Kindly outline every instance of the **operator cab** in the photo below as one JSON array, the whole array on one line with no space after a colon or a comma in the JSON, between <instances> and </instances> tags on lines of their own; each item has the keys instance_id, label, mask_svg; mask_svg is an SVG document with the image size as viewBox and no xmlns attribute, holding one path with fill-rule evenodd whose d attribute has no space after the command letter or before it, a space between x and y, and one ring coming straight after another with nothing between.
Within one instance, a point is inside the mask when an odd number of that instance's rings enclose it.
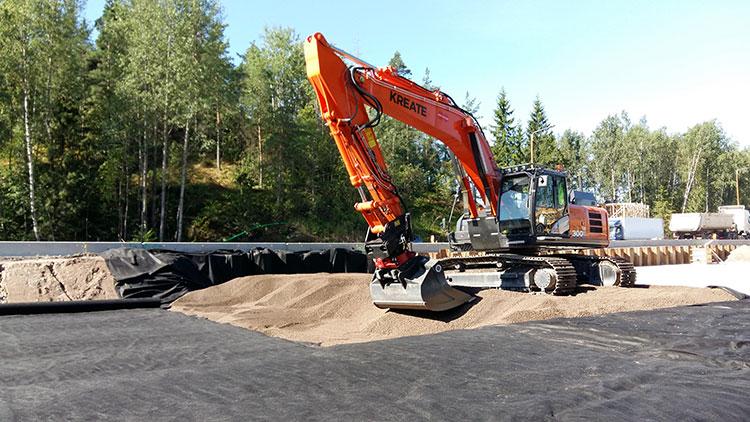
<instances>
[{"instance_id":1,"label":"operator cab","mask_svg":"<svg viewBox=\"0 0 750 422\"><path fill-rule=\"evenodd\" d=\"M593 201L593 195L579 191L568 192L566 173L534 165L523 165L500 169L502 175L499 191L499 198L496 217L486 212L481 213L474 219L467 213L462 216L456 226L456 232L449 235L450 247L455 250L499 251L512 249L517 250L531 250L543 247L550 247L590 245L597 246L608 243L602 211L586 209Z\"/></svg>"},{"instance_id":2,"label":"operator cab","mask_svg":"<svg viewBox=\"0 0 750 422\"><path fill-rule=\"evenodd\" d=\"M544 168L527 165L503 169L504 174L501 185L498 218L499 232L511 239L515 237L543 236L547 235L567 237L569 229L568 216L568 195L566 183L566 177L564 173Z\"/></svg>"}]
</instances>

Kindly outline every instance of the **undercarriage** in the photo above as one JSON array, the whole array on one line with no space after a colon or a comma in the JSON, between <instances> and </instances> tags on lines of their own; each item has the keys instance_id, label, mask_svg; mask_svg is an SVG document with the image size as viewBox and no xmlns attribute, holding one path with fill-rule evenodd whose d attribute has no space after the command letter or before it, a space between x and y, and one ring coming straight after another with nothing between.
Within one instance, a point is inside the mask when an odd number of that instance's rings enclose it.
<instances>
[{"instance_id":1,"label":"undercarriage","mask_svg":"<svg viewBox=\"0 0 750 422\"><path fill-rule=\"evenodd\" d=\"M415 257L412 264L396 270L377 270L370 287L371 295L376 306L383 308L410 309L424 309L434 311L447 310L473 300L474 296L470 292L479 289L497 289L557 295L574 295L580 285L632 287L635 283L636 273L632 264L623 258L603 256L589 256L571 253L556 252L545 254L493 253L470 257L456 257L434 260L423 257Z\"/></svg>"},{"instance_id":2,"label":"undercarriage","mask_svg":"<svg viewBox=\"0 0 750 422\"><path fill-rule=\"evenodd\" d=\"M558 295L574 294L579 285L584 284L607 286L629 287L635 284L635 271L633 265L626 260L615 257L604 257L570 254L530 255L503 253L472 257L449 258L438 261L444 270L447 283L454 287L491 288L529 292L540 292Z\"/></svg>"}]
</instances>

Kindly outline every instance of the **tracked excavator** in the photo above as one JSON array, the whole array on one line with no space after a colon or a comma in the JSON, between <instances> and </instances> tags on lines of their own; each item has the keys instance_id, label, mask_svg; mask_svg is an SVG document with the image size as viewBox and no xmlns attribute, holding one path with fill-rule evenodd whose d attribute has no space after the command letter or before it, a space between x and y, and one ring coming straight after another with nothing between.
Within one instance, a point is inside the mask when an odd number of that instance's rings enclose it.
<instances>
[{"instance_id":1,"label":"tracked excavator","mask_svg":"<svg viewBox=\"0 0 750 422\"><path fill-rule=\"evenodd\" d=\"M369 228L365 240L365 250L376 266L369 290L373 303L380 308L444 311L474 300L476 289L497 288L562 295L574 293L579 282L629 287L636 281L633 265L617 257L586 256L576 252L582 248L604 248L609 242L607 214L604 209L578 203L575 194L569 196L564 172L532 164L499 169L478 121L444 92L425 88L400 75L391 67L376 67L328 43L321 33L306 37L304 44L307 76L316 94L322 118L328 127L342 158L351 183L361 198L353 207L364 216ZM388 115L421 131L443 143L451 151L466 211L460 223L464 240L462 248L484 252L481 256L457 257L437 260L418 255L412 249L412 231L409 214L390 175L374 130L382 115Z\"/></svg>"}]
</instances>

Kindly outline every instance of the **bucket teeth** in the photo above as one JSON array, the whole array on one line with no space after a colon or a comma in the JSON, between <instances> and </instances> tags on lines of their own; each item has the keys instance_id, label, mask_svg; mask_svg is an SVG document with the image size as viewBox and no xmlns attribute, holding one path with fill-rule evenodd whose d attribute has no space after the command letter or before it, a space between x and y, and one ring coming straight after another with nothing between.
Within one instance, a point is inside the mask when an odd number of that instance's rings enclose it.
<instances>
[{"instance_id":1,"label":"bucket teeth","mask_svg":"<svg viewBox=\"0 0 750 422\"><path fill-rule=\"evenodd\" d=\"M413 262L405 264L406 269L377 273L370 285L370 291L373 302L378 308L404 309L438 311L445 311L459 306L474 299L473 296L452 287L447 283L442 268L437 260L429 260L424 257L415 257Z\"/></svg>"}]
</instances>

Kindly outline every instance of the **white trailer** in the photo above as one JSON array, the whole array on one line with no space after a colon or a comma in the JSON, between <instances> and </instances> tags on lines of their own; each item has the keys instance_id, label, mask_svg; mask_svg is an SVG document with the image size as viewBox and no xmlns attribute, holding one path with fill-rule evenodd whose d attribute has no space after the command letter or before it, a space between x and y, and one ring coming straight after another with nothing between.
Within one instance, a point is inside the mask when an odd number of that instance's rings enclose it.
<instances>
[{"instance_id":1,"label":"white trailer","mask_svg":"<svg viewBox=\"0 0 750 422\"><path fill-rule=\"evenodd\" d=\"M730 206L720 206L718 209L720 213L732 215L736 232L739 237L750 237L750 211L746 210L743 205L732 205Z\"/></svg>"},{"instance_id":2,"label":"white trailer","mask_svg":"<svg viewBox=\"0 0 750 422\"><path fill-rule=\"evenodd\" d=\"M686 238L708 238L712 237L727 238L736 237L733 215L724 213L676 213L671 216L669 229L675 237L683 239Z\"/></svg>"},{"instance_id":3,"label":"white trailer","mask_svg":"<svg viewBox=\"0 0 750 422\"><path fill-rule=\"evenodd\" d=\"M651 240L664 238L664 221L660 218L623 217L619 218L613 218L609 220L610 231L610 240Z\"/></svg>"}]
</instances>

